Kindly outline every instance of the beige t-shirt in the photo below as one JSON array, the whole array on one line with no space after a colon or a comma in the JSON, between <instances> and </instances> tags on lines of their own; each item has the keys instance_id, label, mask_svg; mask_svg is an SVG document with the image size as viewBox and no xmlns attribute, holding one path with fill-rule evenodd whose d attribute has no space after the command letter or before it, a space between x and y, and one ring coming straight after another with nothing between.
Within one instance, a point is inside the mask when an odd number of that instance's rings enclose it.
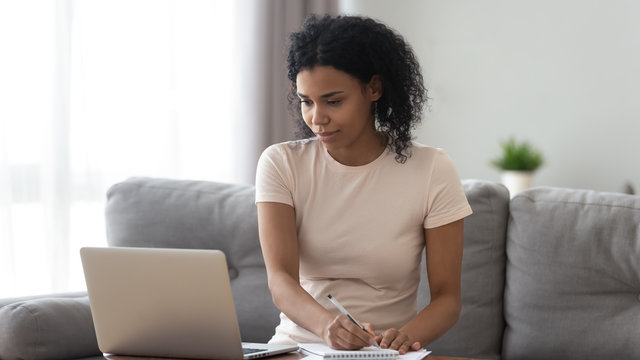
<instances>
[{"instance_id":1,"label":"beige t-shirt","mask_svg":"<svg viewBox=\"0 0 640 360\"><path fill-rule=\"evenodd\" d=\"M378 333L392 327L400 328L416 315L421 256L425 244L424 229L438 227L468 216L471 212L456 171L450 160L442 150L412 142L411 155L403 165L395 161L395 151L387 149L374 161L366 165L354 167L342 165L331 157L319 140L307 139L273 145L264 151L258 163L256 182L256 202L276 202L291 205L295 209L300 261L300 285L329 311L336 315L340 312L328 301L327 294L332 294L360 322L371 322ZM281 321L270 343L323 342L319 337L294 323L284 314L280 314Z\"/></svg>"}]
</instances>

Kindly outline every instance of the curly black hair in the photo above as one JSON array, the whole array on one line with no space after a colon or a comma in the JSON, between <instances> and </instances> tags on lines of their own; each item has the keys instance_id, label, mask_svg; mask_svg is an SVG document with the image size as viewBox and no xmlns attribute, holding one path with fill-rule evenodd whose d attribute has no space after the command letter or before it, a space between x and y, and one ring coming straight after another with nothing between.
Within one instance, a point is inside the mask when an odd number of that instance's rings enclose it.
<instances>
[{"instance_id":1,"label":"curly black hair","mask_svg":"<svg viewBox=\"0 0 640 360\"><path fill-rule=\"evenodd\" d=\"M390 146L395 149L397 162L404 163L409 155L407 148L412 138L411 131L420 123L423 106L427 99L427 92L424 85L419 63L410 45L395 31L383 24L370 18L353 16L312 15L306 19L300 30L291 34L287 63L288 67L288 77L291 82L291 91L288 97L291 108L295 115L298 126L298 136L309 137L314 135L302 120L299 104L296 94L296 78L300 71L318 66L331 66L358 79L364 84L368 83L374 75L378 75L382 82L383 92L374 109L377 129L387 133L391 140Z\"/></svg>"}]
</instances>

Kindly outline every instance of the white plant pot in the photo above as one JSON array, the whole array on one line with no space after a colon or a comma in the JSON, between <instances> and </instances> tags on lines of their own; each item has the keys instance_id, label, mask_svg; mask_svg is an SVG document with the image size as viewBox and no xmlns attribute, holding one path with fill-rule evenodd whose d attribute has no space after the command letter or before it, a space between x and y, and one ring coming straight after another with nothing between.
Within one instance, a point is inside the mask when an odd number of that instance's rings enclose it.
<instances>
[{"instance_id":1,"label":"white plant pot","mask_svg":"<svg viewBox=\"0 0 640 360\"><path fill-rule=\"evenodd\" d=\"M518 193L522 191L531 187L533 183L533 173L524 171L504 171L501 175L501 181L507 188L509 191L511 199Z\"/></svg>"}]
</instances>

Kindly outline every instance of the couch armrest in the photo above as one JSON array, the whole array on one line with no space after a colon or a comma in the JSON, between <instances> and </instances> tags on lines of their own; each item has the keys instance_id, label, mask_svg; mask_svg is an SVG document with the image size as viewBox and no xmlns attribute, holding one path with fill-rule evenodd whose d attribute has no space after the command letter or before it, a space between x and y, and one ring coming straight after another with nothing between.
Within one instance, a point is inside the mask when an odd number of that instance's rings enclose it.
<instances>
[{"instance_id":1,"label":"couch armrest","mask_svg":"<svg viewBox=\"0 0 640 360\"><path fill-rule=\"evenodd\" d=\"M78 298L87 297L87 291L76 291L78 292L73 292L55 293L34 295L17 297L5 298L0 299L0 308L10 304L31 300L43 299L48 298Z\"/></svg>"},{"instance_id":2,"label":"couch armrest","mask_svg":"<svg viewBox=\"0 0 640 360\"><path fill-rule=\"evenodd\" d=\"M98 355L102 355L98 348L89 302L85 293L68 293L43 297L39 296L23 298L0 300L0 359L6 360L17 359L70 359Z\"/></svg>"}]
</instances>

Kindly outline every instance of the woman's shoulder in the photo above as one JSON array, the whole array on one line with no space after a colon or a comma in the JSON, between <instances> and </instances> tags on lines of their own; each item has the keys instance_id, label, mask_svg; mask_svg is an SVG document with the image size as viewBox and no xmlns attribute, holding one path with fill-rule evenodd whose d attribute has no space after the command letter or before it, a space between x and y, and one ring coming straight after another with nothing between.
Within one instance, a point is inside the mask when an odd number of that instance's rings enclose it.
<instances>
[{"instance_id":1,"label":"woman's shoulder","mask_svg":"<svg viewBox=\"0 0 640 360\"><path fill-rule=\"evenodd\" d=\"M317 149L319 143L316 137L296 140L287 141L271 145L264 151L293 152L306 151L313 150Z\"/></svg>"},{"instance_id":2,"label":"woman's shoulder","mask_svg":"<svg viewBox=\"0 0 640 360\"><path fill-rule=\"evenodd\" d=\"M423 161L427 158L435 158L440 155L445 154L444 150L440 148L428 145L423 144L415 141L411 141L410 145L409 150L411 157L417 157L419 161Z\"/></svg>"},{"instance_id":3,"label":"woman's shoulder","mask_svg":"<svg viewBox=\"0 0 640 360\"><path fill-rule=\"evenodd\" d=\"M298 159L308 156L313 156L320 150L318 146L322 146L316 138L295 140L278 143L271 145L264 150L261 157L287 159L291 160Z\"/></svg>"}]
</instances>

